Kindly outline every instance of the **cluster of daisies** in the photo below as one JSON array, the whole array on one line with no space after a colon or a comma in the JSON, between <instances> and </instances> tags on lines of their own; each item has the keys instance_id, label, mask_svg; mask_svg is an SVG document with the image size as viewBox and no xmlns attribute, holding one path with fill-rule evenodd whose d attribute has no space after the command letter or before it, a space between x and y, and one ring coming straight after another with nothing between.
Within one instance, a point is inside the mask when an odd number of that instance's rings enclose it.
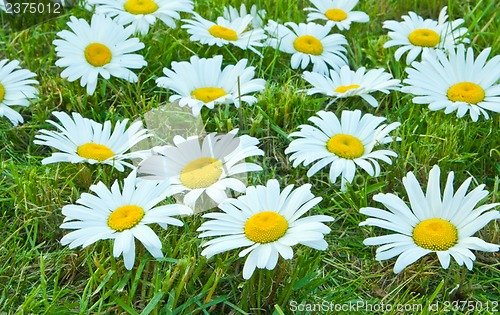
<instances>
[{"instance_id":1,"label":"cluster of daisies","mask_svg":"<svg viewBox=\"0 0 500 315\"><path fill-rule=\"evenodd\" d=\"M325 223L335 220L327 215L306 215L322 200L311 192L312 185L280 187L278 180L270 179L265 185L247 186L246 174L261 171L263 167L245 160L264 155L256 138L246 135L238 136L237 128L224 135L212 133L200 138L175 136L171 144L134 152L133 147L154 135L138 122L130 124L128 120L100 123L83 117L78 113L52 112L59 122L48 120L55 130L40 130L34 143L57 149L42 164L61 162L107 164L123 172L126 166L131 171L121 184L116 180L109 189L102 181L90 187L93 194L83 193L76 203L63 207L64 221L60 228L72 230L60 241L71 248L84 247L104 239L114 239L113 256L123 255L125 268L132 269L135 259L135 239L139 240L154 258L163 257L161 240L149 225L156 223L165 230L169 225L182 226L183 222L177 218L212 208L222 210L202 215L206 220L198 229L201 238L211 238L202 244L202 255L207 257L238 248L240 257L247 256L243 271L243 278L249 279L256 268L274 269L279 258L292 259L292 246L300 244L324 251L328 246L323 237L331 231ZM475 60L473 50L462 45L469 42L461 19L448 22L446 6L441 12L438 21L423 18L412 12L401 21L386 21L383 27L390 30L386 47L399 46L394 57L398 61L405 52L408 77L401 82L383 69L350 68L346 54L348 42L344 35L331 32L349 29L352 22L365 23L370 20L366 13L353 10L358 1L336 0L312 0L306 23L265 21L266 12L255 7L225 8L222 15L211 21L194 12L192 0L87 0L83 5L94 13L89 21L71 16L67 30L60 31L53 43L58 57L56 65L65 69L60 74L70 82L78 80L89 96L95 93L100 76L107 81L111 76L133 83L140 80L135 71L147 66L146 60L138 52L146 46L138 38L151 31L151 26L159 20L168 27L175 27L182 14L191 14L193 19L181 19L191 41L210 46L232 45L263 57L260 49L270 48L291 55L290 68L304 70L301 77L313 87L306 90L308 95L321 94L330 97L332 103L341 98L359 96L375 109L380 103L372 94L379 92L387 94L394 90L417 95L412 101L417 104L428 104L431 110L457 111L458 118L469 112L475 122L482 113L488 119L487 110L498 112L500 91L500 55L486 62L491 49L485 49ZM441 196L439 166L434 166L430 173L425 194L411 171L403 180L411 206L394 194L378 194L373 198L388 209L361 208L361 213L371 217L359 224L384 228L396 233L365 239L365 245L382 245L377 249L376 260L384 260L399 256L393 269L397 273L427 253L435 252L444 269L449 266L451 254L458 264L471 268L475 257L471 250L498 251L499 247L472 236L491 221L500 218L496 203L475 207L487 194L482 185L467 193L470 178L454 193L452 171ZM387 119L357 110L343 110L339 116L323 109L308 119L312 124L299 125L299 130L290 134L292 140L285 151L294 167L308 167L307 176L312 176L329 165L329 182L340 183L340 190L347 190L359 167L372 177L381 174L380 160L390 165L397 153L380 147L402 139L389 135L400 126L400 122L384 123ZM192 57L187 61L173 61L156 80L157 86L172 92L169 101L181 107L188 106L195 117L205 108L214 109L217 104L251 105L259 101L253 94L265 90L266 80L255 77L255 70L246 58L223 67L223 57L219 55L209 58ZM15 125L23 122L22 116L12 109L12 105L29 106L29 100L37 97L35 74L19 67L19 61L1 60L0 65L0 116L5 116ZM166 197L177 197L179 204L165 204Z\"/></svg>"}]
</instances>

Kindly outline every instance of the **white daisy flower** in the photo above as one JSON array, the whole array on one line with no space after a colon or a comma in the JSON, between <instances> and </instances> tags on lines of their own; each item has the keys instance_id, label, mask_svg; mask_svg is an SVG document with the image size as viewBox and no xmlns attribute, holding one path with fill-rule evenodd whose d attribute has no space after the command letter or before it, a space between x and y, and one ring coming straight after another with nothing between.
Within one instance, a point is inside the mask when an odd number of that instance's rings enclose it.
<instances>
[{"instance_id":1,"label":"white daisy flower","mask_svg":"<svg viewBox=\"0 0 500 315\"><path fill-rule=\"evenodd\" d=\"M190 41L198 41L203 44L207 44L211 46L216 45L220 47L231 44L244 50L249 49L261 56L263 55L254 47L264 47L262 40L267 38L263 29L249 29L249 26L252 22L252 15L246 15L231 21L222 17L218 17L215 23L205 19L195 12L193 12L194 20L188 19L182 20L187 23L180 27L187 29L187 31L191 36Z\"/></svg>"},{"instance_id":2,"label":"white daisy flower","mask_svg":"<svg viewBox=\"0 0 500 315\"><path fill-rule=\"evenodd\" d=\"M124 171L124 166L134 168L134 166L122 160L131 158L130 154L125 154L130 148L142 140L153 135L146 134L147 130L142 128L142 124L139 120L127 128L128 118L116 123L111 133L112 126L110 121L106 121L104 125L84 117L77 113L72 113L72 117L63 112L53 112L52 114L62 123L60 124L48 119L47 122L56 127L59 131L40 130L41 134L35 135L34 143L53 147L61 152L52 153L52 156L42 160L42 164L46 164L62 162L80 163L85 162L92 164L99 163L111 165L119 171Z\"/></svg>"},{"instance_id":3,"label":"white daisy flower","mask_svg":"<svg viewBox=\"0 0 500 315\"><path fill-rule=\"evenodd\" d=\"M67 68L62 71L61 76L72 82L80 78L80 83L82 87L86 86L87 94L92 95L96 88L98 77L100 75L107 80L112 76L124 79L130 82L137 82L137 75L128 69L139 69L148 64L140 54L130 54L145 47L137 38L129 38L134 30L130 27L125 28L112 20L102 15L93 15L90 24L83 19L78 19L72 16L70 17L71 21L67 23L73 32L66 30L56 33L61 38L53 41L57 55L60 59L55 62L57 66Z\"/></svg>"},{"instance_id":4,"label":"white daisy flower","mask_svg":"<svg viewBox=\"0 0 500 315\"><path fill-rule=\"evenodd\" d=\"M178 100L181 107L186 105L190 107L194 115L198 116L203 106L213 109L215 104L234 104L238 109L240 102L244 102L250 105L258 101L255 97L247 94L263 91L265 87L265 79L254 79L255 71L255 67L246 67L248 61L245 59L240 60L236 65L228 65L221 71L223 57L219 55L207 59L196 56L191 57L189 62L172 62L171 66L172 70L164 68L163 71L166 76L158 78L156 82L158 86L172 90L177 94L170 96L169 101L173 102Z\"/></svg>"},{"instance_id":5,"label":"white daisy flower","mask_svg":"<svg viewBox=\"0 0 500 315\"><path fill-rule=\"evenodd\" d=\"M409 199L410 207L399 197L393 194L378 194L374 196L374 200L383 204L389 211L371 207L362 208L360 212L371 217L359 225L375 226L397 232L388 235L366 238L364 245L383 245L376 250L376 259L380 261L390 259L399 255L394 267L394 272L398 273L424 255L435 252L443 268L448 269L450 262L450 254L460 266L465 264L470 271L473 267L474 255L471 250L478 250L496 253L499 249L499 245L488 243L473 235L491 221L500 218L500 213L496 210L488 211L500 204L486 204L476 208L477 203L489 194L484 189L485 185L480 185L467 194L466 193L472 178L468 178L454 194L453 188L454 172L449 172L442 198L440 186L440 168L435 164L430 173L425 196L413 173L409 172L402 180Z\"/></svg>"},{"instance_id":6,"label":"white daisy flower","mask_svg":"<svg viewBox=\"0 0 500 315\"><path fill-rule=\"evenodd\" d=\"M193 4L192 0L89 0L89 5L95 5L95 12L98 14L103 14L112 18L121 25L130 25L134 28L134 33L139 33L143 35L147 34L151 25L153 25L158 18L169 27L173 28L177 27L174 20L180 19L180 12L193 13Z\"/></svg>"},{"instance_id":7,"label":"white daisy flower","mask_svg":"<svg viewBox=\"0 0 500 315\"><path fill-rule=\"evenodd\" d=\"M240 180L239 175L254 171L262 171L258 164L243 162L248 157L265 155L263 151L256 147L259 143L258 139L245 135L237 137L237 128L224 135L208 134L201 144L198 136L185 139L179 136L174 137L174 145L161 147L156 149L159 154L146 159L139 164L138 171L142 178L153 180L169 180L171 184L170 188L171 194L184 194L183 203L195 209L197 200L205 193L216 205L200 205L196 208L203 210L211 208L228 198L225 190L230 189L241 193L245 191L246 185Z\"/></svg>"},{"instance_id":8,"label":"white daisy flower","mask_svg":"<svg viewBox=\"0 0 500 315\"><path fill-rule=\"evenodd\" d=\"M406 64L411 64L422 52L437 49L442 49L446 47L454 46L460 41L464 43L468 43L470 39L462 38L467 32L467 28L463 27L458 27L465 21L461 18L448 23L447 7L444 7L440 12L438 21L430 19L425 20L420 16L413 12L409 12L409 14L402 17L404 21L400 22L391 20L383 22L383 27L390 30L388 34L391 39L384 44L384 48L395 46L402 46L397 49L395 53L395 59L399 60L404 53L408 52L406 59Z\"/></svg>"},{"instance_id":9,"label":"white daisy flower","mask_svg":"<svg viewBox=\"0 0 500 315\"><path fill-rule=\"evenodd\" d=\"M209 213L202 216L211 220L203 223L198 229L201 233L198 237L217 237L202 244L205 249L200 253L208 258L220 253L238 248L247 247L239 253L239 258L248 255L243 268L243 278L249 279L256 268L272 270L276 266L279 256L285 259L292 259L293 255L292 245L301 244L319 250L325 250L328 246L323 237L332 230L322 222L331 222L335 220L331 217L324 215L302 216L321 201L321 197L315 197L311 192L311 184L306 184L294 190L293 184L280 191L278 180L269 180L266 186L252 186L247 188L246 195L233 199L228 199L218 206L224 213Z\"/></svg>"},{"instance_id":10,"label":"white daisy flower","mask_svg":"<svg viewBox=\"0 0 500 315\"><path fill-rule=\"evenodd\" d=\"M136 182L136 172L134 171L125 179L122 190L116 180L110 190L101 182L89 188L96 194L83 193L75 204L63 206L62 213L66 216L64 222L60 227L64 229L74 230L64 236L61 240L62 245L69 245L70 250L79 246L84 248L100 240L114 239L113 256L118 257L123 254L125 269L132 269L135 259L135 237L139 240L154 258L163 258L161 241L148 224L156 223L165 228L169 225L182 226L183 222L171 216L192 214L192 210L184 205L173 204L154 207L167 197L166 190L168 183Z\"/></svg>"},{"instance_id":11,"label":"white daisy flower","mask_svg":"<svg viewBox=\"0 0 500 315\"><path fill-rule=\"evenodd\" d=\"M469 47L466 52L464 45L459 45L456 49L452 48L446 52L440 51L433 51L428 53L422 58L422 62L414 62L411 68L406 68L409 77L402 82L409 85L402 88L403 92L414 94L413 102L417 104L429 104L429 109L435 111L444 109L446 115L457 110L457 117L462 118L468 111L473 121L477 121L482 113L486 119L490 118L487 111L500 112L500 84L495 84L500 78L500 55L496 56L487 62L486 61L491 51L491 47L484 50L475 59L473 49Z\"/></svg>"},{"instance_id":12,"label":"white daisy flower","mask_svg":"<svg viewBox=\"0 0 500 315\"><path fill-rule=\"evenodd\" d=\"M359 96L374 107L378 107L378 102L370 93L379 91L389 95L390 90L399 90L400 84L400 79L393 79L392 75L384 71L384 69L373 69L366 71L366 68L362 67L355 71L350 70L349 66L345 65L337 72L330 69L330 77L318 73L305 71L302 77L314 87L307 90L307 95L318 94L323 94L334 98L333 101L339 98L343 98Z\"/></svg>"},{"instance_id":13,"label":"white daisy flower","mask_svg":"<svg viewBox=\"0 0 500 315\"><path fill-rule=\"evenodd\" d=\"M347 59L344 53L347 49L342 45L347 45L347 41L343 35L339 34L329 34L331 30L331 26L325 26L310 22L307 24L301 23L297 25L291 22L285 23L286 27L271 20L265 28L271 35L268 41L269 46L292 55L291 60L291 65L292 69L296 69L300 66L302 70L308 66L310 62L313 64L313 72L327 74L329 70L328 65L335 70L339 70L341 66L347 64Z\"/></svg>"},{"instance_id":14,"label":"white daisy flower","mask_svg":"<svg viewBox=\"0 0 500 315\"><path fill-rule=\"evenodd\" d=\"M262 9L263 10L257 10L257 5L252 5L249 13L247 13L246 5L242 3L239 11L235 8L231 6L227 7L224 7L223 15L224 19L225 19L231 22L239 18L241 18L247 15L252 15L252 20L248 28L255 29L259 29L263 28L263 19L266 15L266 11Z\"/></svg>"},{"instance_id":15,"label":"white daisy flower","mask_svg":"<svg viewBox=\"0 0 500 315\"><path fill-rule=\"evenodd\" d=\"M365 23L369 21L369 16L365 13L361 11L351 11L357 4L359 0L311 0L311 3L316 7L312 8L305 8L304 11L312 11L308 15L307 20L308 22L318 20L325 20L328 22L325 24L332 27L335 26L340 30L349 29L352 22Z\"/></svg>"},{"instance_id":16,"label":"white daisy flower","mask_svg":"<svg viewBox=\"0 0 500 315\"><path fill-rule=\"evenodd\" d=\"M363 169L371 176L378 176L380 172L380 167L377 159L392 165L390 157L397 157L396 153L390 150L374 150L375 145L391 143L394 139L387 135L399 126L400 122L395 122L388 125L382 123L386 118L366 114L362 116L360 110L350 111L343 110L340 122L333 112L319 111L316 115L308 119L320 128L309 125L299 125L300 131L292 133L289 137L298 137L289 144L285 152L287 154L292 153L290 160L295 168L302 163L305 167L314 162L316 163L306 172L309 178L327 165L331 163L329 174L330 183L335 183L338 177L341 176L341 190L346 190L346 183L352 183L354 178L357 166Z\"/></svg>"},{"instance_id":17,"label":"white daisy flower","mask_svg":"<svg viewBox=\"0 0 500 315\"><path fill-rule=\"evenodd\" d=\"M30 85L34 84L38 84L38 80L32 79L37 75L29 70L19 68L19 61L15 60L10 61L6 59L0 60L0 117L6 116L15 127L20 123L24 122L23 117L10 106L21 106L25 107L29 106L29 99L35 98L38 94L37 89Z\"/></svg>"}]
</instances>

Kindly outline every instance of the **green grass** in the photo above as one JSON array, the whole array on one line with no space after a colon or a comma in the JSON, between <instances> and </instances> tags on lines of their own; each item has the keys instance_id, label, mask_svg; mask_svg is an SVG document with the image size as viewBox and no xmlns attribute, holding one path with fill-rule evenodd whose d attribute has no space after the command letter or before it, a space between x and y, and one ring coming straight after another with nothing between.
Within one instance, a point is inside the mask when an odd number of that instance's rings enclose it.
<instances>
[{"instance_id":1,"label":"green grass","mask_svg":"<svg viewBox=\"0 0 500 315\"><path fill-rule=\"evenodd\" d=\"M291 314L325 314L318 306L329 302L340 306L364 302L372 305L407 305L406 311L390 311L383 314L474 314L470 312L451 312L453 303L471 301L486 314L494 314L500 295L500 253L477 253L477 259L471 272L453 262L448 270L442 269L435 255L425 256L396 276L392 270L395 258L381 263L374 260L375 248L362 245L364 238L387 232L357 225L367 217L357 211L364 206L380 206L372 200L373 194L393 192L406 198L401 179L410 170L424 184L432 165L438 164L444 172L454 171L456 185L472 175L474 187L484 182L490 192L485 204L499 200L500 168L499 138L500 116L493 113L488 121L482 117L475 123L468 118L458 119L454 115L428 111L427 106L413 104L410 97L398 92L376 95L381 104L375 110L359 99L335 102L327 109L338 114L344 109L356 109L386 117L388 122L400 121L402 125L395 132L403 140L388 146L400 155L391 166L383 164L381 177L371 178L360 171L346 193L340 193L338 184L330 184L324 171L308 179L305 167L292 168L284 151L290 141L285 137L327 104L329 99L296 92L307 87L299 72L289 67L289 56L269 48L262 49L264 57L236 48L209 47L190 42L188 34L182 28L168 29L158 22L142 40L147 46L141 51L149 65L138 72L139 82L134 84L115 79L105 82L101 77L95 95L88 96L78 83L61 79L52 42L72 15L89 19L91 13L74 7L56 17L41 21L24 18L22 27L10 29L10 17L1 14L0 58L18 59L23 67L35 72L40 83L40 96L30 107L19 109L26 122L14 128L4 117L0 122L0 313L13 314ZM51 127L46 121L54 110L79 113L97 121L135 119L168 102L169 92L156 87L154 80L174 61L188 60L194 53L204 57L223 54L225 65L246 57L256 69L256 77L267 79L266 89L255 106L243 106L240 112L230 105L202 111L202 119L207 131L224 133L238 126L241 133L259 138L266 157L252 159L262 165L265 171L250 175L250 184L264 184L269 178L278 178L282 185L312 183L314 195L324 197L314 211L333 216L332 232L326 236L329 248L323 253L303 246L295 246L293 261L279 261L274 271L258 270L247 282L241 277L244 260L237 258L236 251L220 254L208 260L202 256L196 230L203 221L199 215L183 218L185 226L160 232L165 258L157 261L138 244L136 263L130 272L124 268L122 258L112 258L110 241L102 241L83 249L69 250L58 242L65 233L59 227L63 219L61 208L76 201L91 185L101 181L108 185L126 176L109 167L65 163L42 166L41 162L52 150L32 143L39 129ZM492 55L500 54L500 18L495 0L464 1L396 0L364 0L356 8L370 14L370 23L352 25L350 30L343 32L350 44L348 57L352 67L384 67L398 78L405 78L404 64L394 61L394 50L381 47L389 37L381 25L384 20L398 20L410 10L435 19L443 5L449 5L451 19L464 18L475 52L492 46ZM245 4L257 4L268 12L267 18L282 22L305 22L308 1L288 0L252 0ZM209 19L221 15L223 6L236 3L228 0L198 0L194 9ZM494 221L477 234L487 242L500 243L500 226ZM380 314L381 310L361 308L357 312L339 310L336 314Z\"/></svg>"}]
</instances>

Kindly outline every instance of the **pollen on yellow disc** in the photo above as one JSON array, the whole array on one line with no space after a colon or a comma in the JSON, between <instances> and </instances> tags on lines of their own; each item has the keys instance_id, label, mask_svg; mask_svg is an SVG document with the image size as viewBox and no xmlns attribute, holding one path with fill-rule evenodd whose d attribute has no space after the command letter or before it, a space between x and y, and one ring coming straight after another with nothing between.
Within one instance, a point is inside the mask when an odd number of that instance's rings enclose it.
<instances>
[{"instance_id":1,"label":"pollen on yellow disc","mask_svg":"<svg viewBox=\"0 0 500 315\"><path fill-rule=\"evenodd\" d=\"M132 14L138 15L139 14L149 14L153 13L158 10L158 5L152 0L129 0L124 3L124 9L128 12Z\"/></svg>"},{"instance_id":2,"label":"pollen on yellow disc","mask_svg":"<svg viewBox=\"0 0 500 315\"><path fill-rule=\"evenodd\" d=\"M5 94L5 90L4 86L0 83L0 103L4 100Z\"/></svg>"},{"instance_id":3,"label":"pollen on yellow disc","mask_svg":"<svg viewBox=\"0 0 500 315\"><path fill-rule=\"evenodd\" d=\"M106 160L111 157L114 156L114 152L108 147L104 145L96 143L91 142L82 145L77 148L77 154L83 158L96 160L100 162Z\"/></svg>"},{"instance_id":4,"label":"pollen on yellow disc","mask_svg":"<svg viewBox=\"0 0 500 315\"><path fill-rule=\"evenodd\" d=\"M340 157L347 159L354 159L360 157L364 154L364 146L362 142L357 138L353 136L345 134L336 134L329 139L326 146L328 151Z\"/></svg>"},{"instance_id":5,"label":"pollen on yellow disc","mask_svg":"<svg viewBox=\"0 0 500 315\"><path fill-rule=\"evenodd\" d=\"M220 177L222 173L222 162L213 158L209 157L202 157L192 161L185 165L181 171L180 178L181 183L185 186L191 189L206 188L217 182Z\"/></svg>"},{"instance_id":6,"label":"pollen on yellow disc","mask_svg":"<svg viewBox=\"0 0 500 315\"><path fill-rule=\"evenodd\" d=\"M208 103L221 97L227 94L223 89L214 87L207 87L205 88L198 88L191 92L191 96L198 100L200 100L204 102L204 103Z\"/></svg>"},{"instance_id":7,"label":"pollen on yellow disc","mask_svg":"<svg viewBox=\"0 0 500 315\"><path fill-rule=\"evenodd\" d=\"M109 217L107 222L108 226L112 229L120 232L129 229L133 228L135 226L141 221L145 214L143 208L136 205L126 205L117 208L111 213Z\"/></svg>"},{"instance_id":8,"label":"pollen on yellow disc","mask_svg":"<svg viewBox=\"0 0 500 315\"><path fill-rule=\"evenodd\" d=\"M320 40L319 41L316 37L309 35L302 35L304 36L300 36L294 41L293 45L295 49L296 50L303 53L313 55L321 55L323 51L323 45Z\"/></svg>"},{"instance_id":9,"label":"pollen on yellow disc","mask_svg":"<svg viewBox=\"0 0 500 315\"><path fill-rule=\"evenodd\" d=\"M254 242L263 244L273 242L283 237L288 229L288 223L286 219L281 215L275 212L269 211L266 211L255 214L246 221L244 228L244 233L248 239Z\"/></svg>"},{"instance_id":10,"label":"pollen on yellow disc","mask_svg":"<svg viewBox=\"0 0 500 315\"><path fill-rule=\"evenodd\" d=\"M226 27L218 25L214 25L208 29L209 33L213 36L217 38L221 38L226 40L233 41L237 40L238 38L236 31Z\"/></svg>"},{"instance_id":11,"label":"pollen on yellow disc","mask_svg":"<svg viewBox=\"0 0 500 315\"><path fill-rule=\"evenodd\" d=\"M448 221L438 218L433 218L422 221L415 226L412 237L416 245L417 245L425 249L436 251L444 251L456 245L458 240L458 233L456 227Z\"/></svg>"},{"instance_id":12,"label":"pollen on yellow disc","mask_svg":"<svg viewBox=\"0 0 500 315\"><path fill-rule=\"evenodd\" d=\"M85 49L84 54L87 61L90 64L97 67L103 66L109 63L112 58L112 54L109 48L105 45L98 43L90 43Z\"/></svg>"},{"instance_id":13,"label":"pollen on yellow disc","mask_svg":"<svg viewBox=\"0 0 500 315\"><path fill-rule=\"evenodd\" d=\"M329 19L333 21L338 22L345 20L347 18L347 14L346 12L342 10L337 8L332 8L334 9L330 9L325 12L325 16Z\"/></svg>"},{"instance_id":14,"label":"pollen on yellow disc","mask_svg":"<svg viewBox=\"0 0 500 315\"><path fill-rule=\"evenodd\" d=\"M434 30L428 29L415 29L415 30L411 32L408 38L410 42L411 43L416 46L427 47L434 47L438 45L440 41L440 35L436 32Z\"/></svg>"},{"instance_id":15,"label":"pollen on yellow disc","mask_svg":"<svg viewBox=\"0 0 500 315\"><path fill-rule=\"evenodd\" d=\"M339 93L343 93L347 92L347 91L352 89L356 89L360 87L360 85L356 84L353 84L349 85L342 85L337 87L334 91L335 92Z\"/></svg>"},{"instance_id":16,"label":"pollen on yellow disc","mask_svg":"<svg viewBox=\"0 0 500 315\"><path fill-rule=\"evenodd\" d=\"M465 102L471 104L476 104L484 100L485 96L485 91L479 85L472 82L461 82L456 84L455 84L450 87L447 92L447 96L449 100L456 102Z\"/></svg>"}]
</instances>

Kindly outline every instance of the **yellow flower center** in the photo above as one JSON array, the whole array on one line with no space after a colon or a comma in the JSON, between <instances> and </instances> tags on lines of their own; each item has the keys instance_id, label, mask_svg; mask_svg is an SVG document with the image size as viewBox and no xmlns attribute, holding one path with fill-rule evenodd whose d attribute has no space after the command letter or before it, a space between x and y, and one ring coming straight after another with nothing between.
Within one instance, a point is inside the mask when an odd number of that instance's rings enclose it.
<instances>
[{"instance_id":1,"label":"yellow flower center","mask_svg":"<svg viewBox=\"0 0 500 315\"><path fill-rule=\"evenodd\" d=\"M5 90L4 86L0 83L0 103L4 100L5 94Z\"/></svg>"},{"instance_id":2,"label":"yellow flower center","mask_svg":"<svg viewBox=\"0 0 500 315\"><path fill-rule=\"evenodd\" d=\"M218 25L214 25L208 29L209 33L213 36L217 38L221 38L226 40L233 41L237 40L238 38L236 31L226 27Z\"/></svg>"},{"instance_id":3,"label":"yellow flower center","mask_svg":"<svg viewBox=\"0 0 500 315\"><path fill-rule=\"evenodd\" d=\"M321 55L323 51L323 46L320 40L319 41L316 37L309 35L303 35L305 36L300 36L294 41L293 45L295 49L296 50L303 53L307 54L316 55Z\"/></svg>"},{"instance_id":4,"label":"yellow flower center","mask_svg":"<svg viewBox=\"0 0 500 315\"><path fill-rule=\"evenodd\" d=\"M192 91L191 96L198 100L200 100L204 102L204 103L208 103L217 99L227 94L223 89L214 87L207 87L205 88L199 88Z\"/></svg>"},{"instance_id":5,"label":"yellow flower center","mask_svg":"<svg viewBox=\"0 0 500 315\"><path fill-rule=\"evenodd\" d=\"M472 82L461 82L456 84L455 84L450 87L447 92L447 96L451 101L458 102L465 102L471 104L476 104L484 100L485 96L485 91L479 85Z\"/></svg>"},{"instance_id":6,"label":"yellow flower center","mask_svg":"<svg viewBox=\"0 0 500 315\"><path fill-rule=\"evenodd\" d=\"M340 9L336 8L332 9L330 9L325 12L325 16L329 19L333 21L338 22L345 20L347 17L347 13L344 11Z\"/></svg>"},{"instance_id":7,"label":"yellow flower center","mask_svg":"<svg viewBox=\"0 0 500 315\"><path fill-rule=\"evenodd\" d=\"M415 29L415 30L411 32L408 38L410 42L411 43L416 46L427 47L434 47L439 44L440 40L440 37L438 33L430 29Z\"/></svg>"},{"instance_id":8,"label":"yellow flower center","mask_svg":"<svg viewBox=\"0 0 500 315\"><path fill-rule=\"evenodd\" d=\"M256 214L249 218L246 222L244 228L244 233L248 239L254 242L263 244L273 242L281 238L285 234L288 229L288 223L286 219L281 215L275 212L269 211L265 211Z\"/></svg>"},{"instance_id":9,"label":"yellow flower center","mask_svg":"<svg viewBox=\"0 0 500 315\"><path fill-rule=\"evenodd\" d=\"M101 162L102 161L106 160L111 157L114 156L114 152L108 147L104 145L90 142L82 145L77 148L77 154L83 158L96 160Z\"/></svg>"},{"instance_id":10,"label":"yellow flower center","mask_svg":"<svg viewBox=\"0 0 500 315\"><path fill-rule=\"evenodd\" d=\"M139 14L150 14L158 10L158 5L152 0L127 0L124 5L124 9L129 13L138 15Z\"/></svg>"},{"instance_id":11,"label":"yellow flower center","mask_svg":"<svg viewBox=\"0 0 500 315\"><path fill-rule=\"evenodd\" d=\"M364 146L362 142L357 138L353 136L345 134L336 134L329 139L326 146L328 151L340 157L347 159L354 159L360 157L364 154Z\"/></svg>"},{"instance_id":12,"label":"yellow flower center","mask_svg":"<svg viewBox=\"0 0 500 315\"><path fill-rule=\"evenodd\" d=\"M112 54L109 48L103 44L97 43L90 43L85 49L84 54L86 59L88 63L96 67L100 67L105 65L109 63L112 58Z\"/></svg>"},{"instance_id":13,"label":"yellow flower center","mask_svg":"<svg viewBox=\"0 0 500 315\"><path fill-rule=\"evenodd\" d=\"M415 226L412 237L416 245L428 250L437 251L444 251L456 245L458 240L458 233L456 227L448 221L438 218L433 218L422 221Z\"/></svg>"},{"instance_id":14,"label":"yellow flower center","mask_svg":"<svg viewBox=\"0 0 500 315\"><path fill-rule=\"evenodd\" d=\"M356 89L360 87L360 85L356 84L353 84L349 85L342 85L337 87L334 91L335 92L339 93L343 93L347 92L347 91L352 89Z\"/></svg>"},{"instance_id":15,"label":"yellow flower center","mask_svg":"<svg viewBox=\"0 0 500 315\"><path fill-rule=\"evenodd\" d=\"M127 205L116 208L110 215L107 222L108 226L112 229L119 232L129 229L133 228L135 226L141 221L145 214L144 210L140 207L135 205Z\"/></svg>"},{"instance_id":16,"label":"yellow flower center","mask_svg":"<svg viewBox=\"0 0 500 315\"><path fill-rule=\"evenodd\" d=\"M192 161L185 165L181 171L180 178L181 183L185 186L191 189L206 188L217 182L220 177L222 173L222 162L213 158L209 157L202 157Z\"/></svg>"}]
</instances>

